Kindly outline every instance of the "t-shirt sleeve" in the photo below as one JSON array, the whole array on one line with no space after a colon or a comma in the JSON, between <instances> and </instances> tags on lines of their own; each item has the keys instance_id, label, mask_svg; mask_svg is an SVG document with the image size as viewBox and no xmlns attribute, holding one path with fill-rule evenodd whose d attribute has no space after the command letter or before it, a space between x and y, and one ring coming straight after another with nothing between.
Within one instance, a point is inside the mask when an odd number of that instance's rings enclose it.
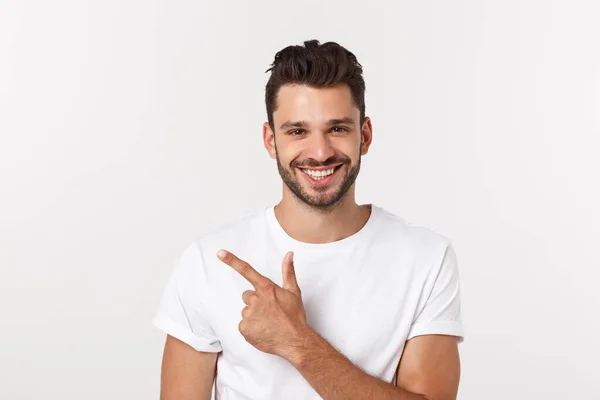
<instances>
[{"instance_id":1,"label":"t-shirt sleeve","mask_svg":"<svg viewBox=\"0 0 600 400\"><path fill-rule=\"evenodd\" d=\"M186 343L197 351L212 352L218 352L222 351L221 344L210 323L209 314L210 307L207 300L207 287L206 276L200 250L194 241L186 249L175 265L162 296L158 309L153 320L153 325L162 331Z\"/></svg>"},{"instance_id":2,"label":"t-shirt sleeve","mask_svg":"<svg viewBox=\"0 0 600 400\"><path fill-rule=\"evenodd\" d=\"M450 243L446 248L442 261L438 264L437 268L433 268L426 284L426 288L431 288L424 304L414 320L409 332L407 340L417 336L431 334L439 334L457 336L461 343L464 339L464 335L461 317L460 290L459 276L456 255Z\"/></svg>"}]
</instances>

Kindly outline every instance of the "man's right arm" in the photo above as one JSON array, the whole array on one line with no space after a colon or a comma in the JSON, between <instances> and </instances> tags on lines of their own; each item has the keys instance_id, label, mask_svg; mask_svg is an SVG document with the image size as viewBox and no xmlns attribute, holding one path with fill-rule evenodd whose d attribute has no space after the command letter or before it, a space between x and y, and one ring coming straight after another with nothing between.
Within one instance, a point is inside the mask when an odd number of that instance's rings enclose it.
<instances>
[{"instance_id":1,"label":"man's right arm","mask_svg":"<svg viewBox=\"0 0 600 400\"><path fill-rule=\"evenodd\" d=\"M210 400L216 371L217 352L206 352L198 351L181 341L167 334L163 355L161 373L161 388L160 400Z\"/></svg>"}]
</instances>

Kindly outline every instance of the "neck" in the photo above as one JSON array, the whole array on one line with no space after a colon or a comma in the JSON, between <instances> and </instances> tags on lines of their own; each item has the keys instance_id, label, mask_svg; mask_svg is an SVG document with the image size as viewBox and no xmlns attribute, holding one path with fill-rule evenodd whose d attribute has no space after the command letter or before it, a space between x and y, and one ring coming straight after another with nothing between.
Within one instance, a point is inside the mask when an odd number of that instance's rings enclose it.
<instances>
[{"instance_id":1,"label":"neck","mask_svg":"<svg viewBox=\"0 0 600 400\"><path fill-rule=\"evenodd\" d=\"M284 194L282 200L274 208L275 215L280 225L287 234L296 240L307 243L327 243L341 240L358 232L367 222L371 213L371 205L358 205L355 201L353 185L348 191L346 196L340 202L330 209L320 209L304 203L284 188Z\"/></svg>"}]
</instances>

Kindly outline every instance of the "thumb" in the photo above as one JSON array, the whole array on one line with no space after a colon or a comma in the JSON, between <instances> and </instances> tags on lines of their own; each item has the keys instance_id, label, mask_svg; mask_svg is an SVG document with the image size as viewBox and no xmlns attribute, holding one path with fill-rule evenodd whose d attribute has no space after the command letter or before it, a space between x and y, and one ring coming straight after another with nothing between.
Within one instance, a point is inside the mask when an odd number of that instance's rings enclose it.
<instances>
[{"instance_id":1,"label":"thumb","mask_svg":"<svg viewBox=\"0 0 600 400\"><path fill-rule=\"evenodd\" d=\"M294 293L299 296L301 295L301 292L297 282L294 265L293 257L294 253L290 251L285 255L282 266L283 282L283 288L288 290Z\"/></svg>"}]
</instances>

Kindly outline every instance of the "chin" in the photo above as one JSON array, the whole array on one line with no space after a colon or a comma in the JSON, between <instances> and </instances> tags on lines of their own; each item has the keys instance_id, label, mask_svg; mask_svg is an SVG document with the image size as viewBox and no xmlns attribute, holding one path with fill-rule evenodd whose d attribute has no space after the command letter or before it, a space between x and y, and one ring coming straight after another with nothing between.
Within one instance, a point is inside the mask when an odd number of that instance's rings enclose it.
<instances>
[{"instance_id":1,"label":"chin","mask_svg":"<svg viewBox=\"0 0 600 400\"><path fill-rule=\"evenodd\" d=\"M325 193L321 192L320 194L305 196L304 201L312 206L326 208L334 206L342 200L344 196L340 196L339 192L339 188L332 188Z\"/></svg>"}]
</instances>

